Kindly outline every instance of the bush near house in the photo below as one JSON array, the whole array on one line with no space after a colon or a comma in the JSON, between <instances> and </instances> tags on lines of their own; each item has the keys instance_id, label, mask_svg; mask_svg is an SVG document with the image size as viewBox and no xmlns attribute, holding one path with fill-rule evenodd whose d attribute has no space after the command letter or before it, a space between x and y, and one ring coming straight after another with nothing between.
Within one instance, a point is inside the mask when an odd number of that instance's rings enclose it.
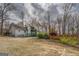
<instances>
[{"instance_id":1,"label":"bush near house","mask_svg":"<svg viewBox=\"0 0 79 59\"><path fill-rule=\"evenodd\" d=\"M45 32L38 32L37 35L38 38L47 39L48 39L48 34Z\"/></svg>"},{"instance_id":2,"label":"bush near house","mask_svg":"<svg viewBox=\"0 0 79 59\"><path fill-rule=\"evenodd\" d=\"M64 44L67 44L72 46L76 46L78 43L78 38L76 37L71 37L63 36L61 37L60 38L60 42Z\"/></svg>"},{"instance_id":3,"label":"bush near house","mask_svg":"<svg viewBox=\"0 0 79 59\"><path fill-rule=\"evenodd\" d=\"M12 33L6 32L2 34L5 36L8 36Z\"/></svg>"}]
</instances>

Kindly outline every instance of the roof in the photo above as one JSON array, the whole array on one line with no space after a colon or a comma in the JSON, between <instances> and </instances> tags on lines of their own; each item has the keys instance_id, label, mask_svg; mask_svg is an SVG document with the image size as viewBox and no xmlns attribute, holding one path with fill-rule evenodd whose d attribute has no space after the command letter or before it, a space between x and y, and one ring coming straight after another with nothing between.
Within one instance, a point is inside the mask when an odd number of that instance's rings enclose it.
<instances>
[{"instance_id":1,"label":"roof","mask_svg":"<svg viewBox=\"0 0 79 59\"><path fill-rule=\"evenodd\" d=\"M25 31L28 30L27 27L23 27L13 23L12 22L9 28L9 30L13 27L15 27L17 29L18 28Z\"/></svg>"}]
</instances>

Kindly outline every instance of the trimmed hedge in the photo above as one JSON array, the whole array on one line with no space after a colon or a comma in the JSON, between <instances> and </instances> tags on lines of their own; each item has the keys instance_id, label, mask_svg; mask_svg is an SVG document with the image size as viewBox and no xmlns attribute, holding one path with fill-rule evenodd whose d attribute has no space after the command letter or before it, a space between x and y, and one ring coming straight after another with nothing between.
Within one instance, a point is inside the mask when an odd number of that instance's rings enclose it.
<instances>
[{"instance_id":1,"label":"trimmed hedge","mask_svg":"<svg viewBox=\"0 0 79 59\"><path fill-rule=\"evenodd\" d=\"M38 32L37 35L38 38L47 39L48 39L48 34L44 32Z\"/></svg>"}]
</instances>

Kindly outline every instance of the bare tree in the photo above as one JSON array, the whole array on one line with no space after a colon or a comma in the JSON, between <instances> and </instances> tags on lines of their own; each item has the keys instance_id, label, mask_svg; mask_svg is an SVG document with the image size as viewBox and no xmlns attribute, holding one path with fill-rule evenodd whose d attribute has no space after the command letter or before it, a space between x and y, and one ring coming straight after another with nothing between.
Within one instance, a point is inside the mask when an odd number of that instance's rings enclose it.
<instances>
[{"instance_id":1,"label":"bare tree","mask_svg":"<svg viewBox=\"0 0 79 59\"><path fill-rule=\"evenodd\" d=\"M22 22L22 26L24 26L24 18L25 14L24 11L21 11L21 16Z\"/></svg>"},{"instance_id":2,"label":"bare tree","mask_svg":"<svg viewBox=\"0 0 79 59\"><path fill-rule=\"evenodd\" d=\"M60 36L61 34L61 24L62 18L61 17L57 17L58 28L59 34Z\"/></svg>"},{"instance_id":3,"label":"bare tree","mask_svg":"<svg viewBox=\"0 0 79 59\"><path fill-rule=\"evenodd\" d=\"M50 14L48 10L47 13L48 17L47 15L48 19L48 30L50 34Z\"/></svg>"},{"instance_id":4,"label":"bare tree","mask_svg":"<svg viewBox=\"0 0 79 59\"><path fill-rule=\"evenodd\" d=\"M72 4L68 3L67 3L63 5L63 13L64 11L63 17L62 30L62 34L65 34L66 32L66 22L70 13L72 8Z\"/></svg>"},{"instance_id":5,"label":"bare tree","mask_svg":"<svg viewBox=\"0 0 79 59\"><path fill-rule=\"evenodd\" d=\"M0 28L1 32L1 36L3 33L3 24L6 18L7 16L8 18L7 14L9 10L10 11L14 9L13 5L9 3L1 3L0 6L0 12L1 24L1 30Z\"/></svg>"},{"instance_id":6,"label":"bare tree","mask_svg":"<svg viewBox=\"0 0 79 59\"><path fill-rule=\"evenodd\" d=\"M76 20L76 28L77 32L76 30L77 37L79 34L79 15L77 15L75 22Z\"/></svg>"}]
</instances>

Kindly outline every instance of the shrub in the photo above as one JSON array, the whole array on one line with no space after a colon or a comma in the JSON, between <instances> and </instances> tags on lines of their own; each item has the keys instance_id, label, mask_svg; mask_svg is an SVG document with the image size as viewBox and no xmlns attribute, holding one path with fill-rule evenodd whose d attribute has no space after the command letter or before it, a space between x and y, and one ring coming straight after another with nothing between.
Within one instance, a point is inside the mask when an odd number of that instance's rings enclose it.
<instances>
[{"instance_id":1,"label":"shrub","mask_svg":"<svg viewBox=\"0 0 79 59\"><path fill-rule=\"evenodd\" d=\"M43 34L39 32L38 34L37 32L37 37L39 38L43 38Z\"/></svg>"},{"instance_id":2,"label":"shrub","mask_svg":"<svg viewBox=\"0 0 79 59\"><path fill-rule=\"evenodd\" d=\"M46 32L43 37L43 38L48 39L48 34Z\"/></svg>"},{"instance_id":3,"label":"shrub","mask_svg":"<svg viewBox=\"0 0 79 59\"><path fill-rule=\"evenodd\" d=\"M60 42L66 44L74 46L78 44L78 41L76 37L60 37Z\"/></svg>"},{"instance_id":4,"label":"shrub","mask_svg":"<svg viewBox=\"0 0 79 59\"><path fill-rule=\"evenodd\" d=\"M50 35L53 36L57 36L57 33L53 32L51 32Z\"/></svg>"},{"instance_id":5,"label":"shrub","mask_svg":"<svg viewBox=\"0 0 79 59\"><path fill-rule=\"evenodd\" d=\"M55 32L50 32L49 36L51 40L52 39L55 40L59 40L59 37L57 33Z\"/></svg>"},{"instance_id":6,"label":"shrub","mask_svg":"<svg viewBox=\"0 0 79 59\"><path fill-rule=\"evenodd\" d=\"M48 34L44 32L40 32L38 33L37 34L38 39L39 38L48 39Z\"/></svg>"}]
</instances>

